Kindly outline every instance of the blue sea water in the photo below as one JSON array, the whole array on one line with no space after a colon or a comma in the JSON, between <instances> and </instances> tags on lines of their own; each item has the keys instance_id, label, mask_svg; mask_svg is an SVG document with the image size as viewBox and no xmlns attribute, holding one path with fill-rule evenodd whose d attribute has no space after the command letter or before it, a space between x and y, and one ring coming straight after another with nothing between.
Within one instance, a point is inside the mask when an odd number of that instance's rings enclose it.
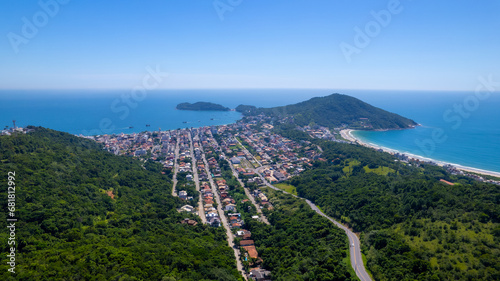
<instances>
[{"instance_id":1,"label":"blue sea water","mask_svg":"<svg viewBox=\"0 0 500 281\"><path fill-rule=\"evenodd\" d=\"M395 92L378 97L368 97L363 100L374 105L412 119L423 125L411 130L389 131L378 132L360 131L353 132L354 136L366 142L408 153L445 162L491 171L500 172L500 93L493 93L483 100L476 98L473 92L464 93L442 92L408 92L402 93Z\"/></svg>"},{"instance_id":2,"label":"blue sea water","mask_svg":"<svg viewBox=\"0 0 500 281\"><path fill-rule=\"evenodd\" d=\"M247 104L264 107L270 107L296 103L317 96L324 96L336 92L350 95L376 106L412 119L423 126L410 130L376 132L356 131L355 136L366 142L389 148L438 160L483 169L500 172L500 93L494 93L476 104L473 99L474 93L458 92L384 91L315 89L277 89L239 90L161 90L148 92L146 96L132 97L130 91L123 90L105 91L46 91L0 91L0 129L11 124L14 119L18 126L36 125L76 134L86 135L139 132L149 130L165 130L189 127L229 124L241 118L239 112L201 112L176 110L175 106L182 102L209 101L233 108L240 104ZM455 112L455 105L461 105L466 107L464 116Z\"/></svg>"}]
</instances>

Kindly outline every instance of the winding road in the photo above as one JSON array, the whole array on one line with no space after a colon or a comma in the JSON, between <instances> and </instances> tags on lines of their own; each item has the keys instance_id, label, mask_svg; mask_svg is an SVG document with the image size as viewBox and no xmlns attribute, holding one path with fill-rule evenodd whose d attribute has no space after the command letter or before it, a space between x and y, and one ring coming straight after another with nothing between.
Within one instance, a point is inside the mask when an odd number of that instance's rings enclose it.
<instances>
[{"instance_id":1,"label":"winding road","mask_svg":"<svg viewBox=\"0 0 500 281\"><path fill-rule=\"evenodd\" d=\"M257 171L256 172L263 181L265 185L273 189L293 196L300 199L304 199L311 208L320 215L328 219L338 227L344 230L348 236L350 251L350 255L351 265L359 279L362 281L371 281L371 278L367 272L365 267L363 263L361 251L359 238L353 232L343 225L332 218L323 213L316 205L306 198L300 197L285 191L274 186L269 183L262 175L259 170L266 166L262 166L254 170Z\"/></svg>"},{"instance_id":2,"label":"winding road","mask_svg":"<svg viewBox=\"0 0 500 281\"><path fill-rule=\"evenodd\" d=\"M362 257L359 238L349 229L345 226L325 214L313 203L309 200L305 198L300 197L287 192L272 185L263 177L259 170L265 167L261 165L261 164L241 143L237 138L235 138L240 144L246 152L253 156L254 160L258 163L260 167L254 169L257 175L261 178L265 185L275 190L280 191L284 193L289 194L297 198L305 200L308 205L316 212L320 215L326 218L337 226L345 231L348 237L349 242L350 254L351 265L355 272L358 278L362 281L372 281L371 277L367 272L363 262ZM317 146L320 151L323 152L322 148L319 146ZM233 167L230 162L230 164L234 174L235 172ZM248 197L252 199L249 195Z\"/></svg>"},{"instance_id":3,"label":"winding road","mask_svg":"<svg viewBox=\"0 0 500 281\"><path fill-rule=\"evenodd\" d=\"M350 248L350 256L351 264L356 274L360 280L365 281L372 280L366 271L363 262L360 247L360 242L358 237L351 231L346 227L325 214L313 203L309 200L305 199L307 203L311 206L312 209L322 216L328 219L338 227L344 230L348 236Z\"/></svg>"}]
</instances>

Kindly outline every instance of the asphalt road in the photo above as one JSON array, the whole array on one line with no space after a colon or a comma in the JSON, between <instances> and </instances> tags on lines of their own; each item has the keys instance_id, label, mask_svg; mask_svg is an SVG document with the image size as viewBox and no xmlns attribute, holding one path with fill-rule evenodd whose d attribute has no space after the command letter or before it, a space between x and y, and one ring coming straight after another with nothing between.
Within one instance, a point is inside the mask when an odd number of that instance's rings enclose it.
<instances>
[{"instance_id":1,"label":"asphalt road","mask_svg":"<svg viewBox=\"0 0 500 281\"><path fill-rule=\"evenodd\" d=\"M172 192L172 196L176 197L177 195L176 191L177 181L178 166L177 161L179 154L179 132L176 139L176 146L174 154L174 170L173 181Z\"/></svg>"},{"instance_id":2,"label":"asphalt road","mask_svg":"<svg viewBox=\"0 0 500 281\"><path fill-rule=\"evenodd\" d=\"M351 231L346 227L325 214L313 203L309 200L289 193L281 189L275 187L267 182L263 176L259 172L258 174L267 186L271 188L291 195L297 198L304 199L311 208L319 214L329 220L337 226L345 231L348 237L349 242L350 252L351 265L355 271L356 274L361 281L372 281L371 277L367 273L363 263L362 258L359 238Z\"/></svg>"},{"instance_id":3,"label":"asphalt road","mask_svg":"<svg viewBox=\"0 0 500 281\"><path fill-rule=\"evenodd\" d=\"M194 154L193 140L192 136L192 132L189 133L190 143L190 154L192 161L193 180L194 180L196 187L196 191L200 192L200 186L198 174L197 169L196 160ZM201 194L201 192L199 195L198 210L198 214L203 224L207 223L204 211L203 198Z\"/></svg>"},{"instance_id":4,"label":"asphalt road","mask_svg":"<svg viewBox=\"0 0 500 281\"><path fill-rule=\"evenodd\" d=\"M306 201L311 207L315 211L322 216L328 219L338 227L345 231L349 239L350 255L351 264L357 275L360 280L365 281L372 280L366 271L363 263L362 258L360 247L360 242L358 237L351 231L349 229L325 214L313 203L309 200L306 199Z\"/></svg>"},{"instance_id":5,"label":"asphalt road","mask_svg":"<svg viewBox=\"0 0 500 281\"><path fill-rule=\"evenodd\" d=\"M229 245L233 250L236 259L237 267L238 271L241 273L245 280L249 280L248 279L243 266L241 262L239 246L234 244L234 238L228 223L227 219L223 210L222 209L223 204L222 203L219 196L218 189L212 177L208 167L209 167L207 159L206 159L204 151L202 149L202 158L205 164L205 167L212 190L215 199L217 204L217 208L222 224L226 231L227 239Z\"/></svg>"},{"instance_id":6,"label":"asphalt road","mask_svg":"<svg viewBox=\"0 0 500 281\"><path fill-rule=\"evenodd\" d=\"M251 202L256 208L257 212L259 215L262 222L268 225L270 225L270 224L252 195L251 195L249 191L239 177L238 174L234 168L233 164L229 161L225 155L226 154L222 154L225 161L227 161L232 171L233 175L238 181L243 189L246 195Z\"/></svg>"},{"instance_id":7,"label":"asphalt road","mask_svg":"<svg viewBox=\"0 0 500 281\"><path fill-rule=\"evenodd\" d=\"M342 229L346 232L349 241L350 255L351 265L355 272L358 278L362 281L372 281L371 277L367 273L363 263L362 258L359 238L351 231L349 229L332 218L323 213L316 205L309 200L289 193L281 189L275 187L267 182L267 180L260 174L259 170L264 167L254 158L261 167L255 169L255 171L267 186L275 190L283 192L291 195L297 198L304 199L311 208L320 215L328 219L338 227ZM318 150L323 151L319 145ZM240 144L242 144L236 139ZM231 164L231 168L233 168Z\"/></svg>"}]
</instances>

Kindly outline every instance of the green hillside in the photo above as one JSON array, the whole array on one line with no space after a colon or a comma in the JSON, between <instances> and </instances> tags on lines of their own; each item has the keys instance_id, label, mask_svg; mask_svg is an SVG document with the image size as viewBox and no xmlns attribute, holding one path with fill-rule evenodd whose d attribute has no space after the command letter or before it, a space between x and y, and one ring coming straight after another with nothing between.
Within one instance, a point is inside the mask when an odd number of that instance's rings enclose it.
<instances>
[{"instance_id":1,"label":"green hillside","mask_svg":"<svg viewBox=\"0 0 500 281\"><path fill-rule=\"evenodd\" d=\"M368 269L373 273L375 280L500 280L500 186L476 181L468 177L451 175L440 167L428 165L417 167L394 161L391 155L360 146L308 139L323 147L323 156L328 162L315 162L313 168L285 183L295 186L298 194L312 200L329 215L339 219L350 226L355 232L360 232L363 252L366 256ZM440 178L455 183L453 186L442 183ZM289 132L286 136L293 137L293 132Z\"/></svg>"},{"instance_id":2,"label":"green hillside","mask_svg":"<svg viewBox=\"0 0 500 281\"><path fill-rule=\"evenodd\" d=\"M16 216L19 220L16 224L16 275L7 272L8 234L6 230L7 188L1 188L0 234L1 248L0 280L243 280L237 271L233 252L227 245L223 229L211 228L201 224L192 227L179 222L188 215L175 211L181 204L180 200L171 196L171 180L157 171L159 167L154 163L143 163L127 157L118 157L104 151L95 142L47 129L36 128L35 132L26 135L0 136L0 185L7 187L7 173L15 170L16 196Z\"/></svg>"},{"instance_id":3,"label":"green hillside","mask_svg":"<svg viewBox=\"0 0 500 281\"><path fill-rule=\"evenodd\" d=\"M312 124L329 127L339 127L344 124L352 128L363 129L401 129L410 128L418 124L414 121L396 114L381 109L373 106L351 96L339 94L334 94L324 97L316 97L306 101L291 105L269 108L257 108L250 106L239 105L236 109L246 115L253 115L262 113L283 118L286 117L293 119L295 124L302 126Z\"/></svg>"}]
</instances>

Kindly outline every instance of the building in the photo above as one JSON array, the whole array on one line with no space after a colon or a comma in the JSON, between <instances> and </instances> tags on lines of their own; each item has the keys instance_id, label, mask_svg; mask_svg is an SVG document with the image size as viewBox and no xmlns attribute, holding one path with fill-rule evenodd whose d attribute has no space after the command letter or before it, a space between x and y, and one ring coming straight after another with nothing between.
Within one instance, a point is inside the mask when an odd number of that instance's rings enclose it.
<instances>
[{"instance_id":1,"label":"building","mask_svg":"<svg viewBox=\"0 0 500 281\"><path fill-rule=\"evenodd\" d=\"M182 221L180 222L183 224L187 224L191 226L196 226L197 224L198 223L194 220L193 220L186 218Z\"/></svg>"},{"instance_id":2,"label":"building","mask_svg":"<svg viewBox=\"0 0 500 281\"><path fill-rule=\"evenodd\" d=\"M250 272L250 277L252 280L259 281L270 281L271 279L271 272L263 269L258 268L260 269L255 269Z\"/></svg>"},{"instance_id":3,"label":"building","mask_svg":"<svg viewBox=\"0 0 500 281\"><path fill-rule=\"evenodd\" d=\"M194 211L194 207L190 205L185 205L179 209L181 210L179 211L192 212Z\"/></svg>"},{"instance_id":4,"label":"building","mask_svg":"<svg viewBox=\"0 0 500 281\"><path fill-rule=\"evenodd\" d=\"M181 191L179 191L179 198L185 200L187 199L187 192L183 190Z\"/></svg>"},{"instance_id":5,"label":"building","mask_svg":"<svg viewBox=\"0 0 500 281\"><path fill-rule=\"evenodd\" d=\"M241 162L241 160L240 159L236 157L232 157L230 160L232 164L240 164Z\"/></svg>"}]
</instances>

